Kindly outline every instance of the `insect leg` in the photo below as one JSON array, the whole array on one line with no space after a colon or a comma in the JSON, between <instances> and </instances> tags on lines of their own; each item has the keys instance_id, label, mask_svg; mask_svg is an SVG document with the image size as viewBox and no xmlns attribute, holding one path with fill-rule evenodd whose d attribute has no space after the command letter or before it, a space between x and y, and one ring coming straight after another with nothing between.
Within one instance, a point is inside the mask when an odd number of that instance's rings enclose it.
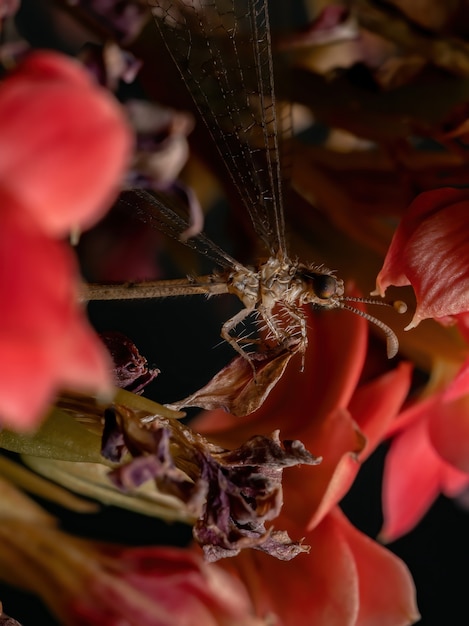
<instances>
[{"instance_id":1,"label":"insect leg","mask_svg":"<svg viewBox=\"0 0 469 626\"><path fill-rule=\"evenodd\" d=\"M290 305L286 303L283 303L292 321L291 329L289 333L292 336L297 334L297 329L299 329L300 339L300 350L302 354L302 361L301 372L304 368L304 357L308 342L307 333L306 319L301 309Z\"/></svg>"},{"instance_id":2,"label":"insect leg","mask_svg":"<svg viewBox=\"0 0 469 626\"><path fill-rule=\"evenodd\" d=\"M255 373L254 365L249 355L241 346L238 338L234 337L230 333L253 312L253 308L246 307L224 323L221 330L221 335L223 339L229 343L234 350L244 358L249 361Z\"/></svg>"}]
</instances>

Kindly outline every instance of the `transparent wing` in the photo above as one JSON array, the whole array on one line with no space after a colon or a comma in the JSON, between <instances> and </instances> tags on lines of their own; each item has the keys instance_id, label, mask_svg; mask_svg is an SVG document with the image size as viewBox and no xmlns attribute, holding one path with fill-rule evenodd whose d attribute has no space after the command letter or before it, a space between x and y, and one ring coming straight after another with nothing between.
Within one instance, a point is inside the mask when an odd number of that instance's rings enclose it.
<instances>
[{"instance_id":1,"label":"transparent wing","mask_svg":"<svg viewBox=\"0 0 469 626\"><path fill-rule=\"evenodd\" d=\"M201 233L186 240L180 238L189 227L189 222L180 203L167 194L156 192L151 193L138 189L123 192L119 198L117 208L126 209L127 213L133 217L175 239L180 241L200 254L208 258L222 268L239 270L244 267L205 235Z\"/></svg>"},{"instance_id":2,"label":"transparent wing","mask_svg":"<svg viewBox=\"0 0 469 626\"><path fill-rule=\"evenodd\" d=\"M179 70L203 118L226 165L239 194L251 217L255 230L271 253L286 253L277 109L275 99L269 22L267 0L150 0L154 16L163 39Z\"/></svg>"}]
</instances>

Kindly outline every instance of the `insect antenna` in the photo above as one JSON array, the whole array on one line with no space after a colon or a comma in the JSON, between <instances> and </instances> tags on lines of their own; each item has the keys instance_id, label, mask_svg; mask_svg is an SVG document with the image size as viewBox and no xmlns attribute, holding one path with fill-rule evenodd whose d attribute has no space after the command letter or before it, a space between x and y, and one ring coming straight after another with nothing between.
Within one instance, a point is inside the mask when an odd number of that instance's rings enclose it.
<instances>
[{"instance_id":1,"label":"insect antenna","mask_svg":"<svg viewBox=\"0 0 469 626\"><path fill-rule=\"evenodd\" d=\"M391 302L380 300L346 296L341 298L340 299L340 308L349 311L362 317L382 330L385 334L387 346L387 355L389 359L394 357L398 353L399 343L397 337L392 329L380 320L355 307L343 303L346 302L353 302L377 305L391 307L399 313L402 314L407 311L407 305L402 301L398 300Z\"/></svg>"}]
</instances>

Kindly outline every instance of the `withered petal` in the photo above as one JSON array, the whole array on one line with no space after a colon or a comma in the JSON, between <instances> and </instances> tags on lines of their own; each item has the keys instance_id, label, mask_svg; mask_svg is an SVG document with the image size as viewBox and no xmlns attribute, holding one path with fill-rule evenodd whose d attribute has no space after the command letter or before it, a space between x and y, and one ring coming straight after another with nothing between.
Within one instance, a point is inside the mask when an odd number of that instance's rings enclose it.
<instances>
[{"instance_id":1,"label":"withered petal","mask_svg":"<svg viewBox=\"0 0 469 626\"><path fill-rule=\"evenodd\" d=\"M115 459L118 453L129 452L133 458L112 471L111 478L118 487L125 489L137 487L148 480L154 480L160 492L175 496L184 502L196 521L193 531L194 538L203 548L207 560L212 561L237 554L246 547L262 550L279 559L288 560L307 550L305 546L291 540L287 533L266 528L264 523L278 517L283 504L282 478L283 468L302 464L314 465L322 460L309 453L300 441L280 441L278 429L269 436L255 435L236 450L227 450L211 443L178 421L132 410L128 407L117 406L106 412L106 440L102 448ZM108 442L118 442L119 449L114 451ZM125 450L121 449L123 439Z\"/></svg>"},{"instance_id":2,"label":"withered petal","mask_svg":"<svg viewBox=\"0 0 469 626\"><path fill-rule=\"evenodd\" d=\"M113 372L117 386L137 394L142 392L144 387L154 379L160 372L158 369L149 367L147 360L138 350L132 340L122 333L115 331L108 331L100 334L100 338L106 346L110 353L114 364Z\"/></svg>"},{"instance_id":3,"label":"withered petal","mask_svg":"<svg viewBox=\"0 0 469 626\"><path fill-rule=\"evenodd\" d=\"M295 343L291 346L285 347L283 346L263 354L251 354L252 363L241 356L236 357L210 380L209 383L191 395L180 401L171 404L170 407L179 410L183 408L195 406L209 410L221 408L236 416L245 416L257 410L263 403L277 382L281 378L290 359L298 350L299 344Z\"/></svg>"}]
</instances>

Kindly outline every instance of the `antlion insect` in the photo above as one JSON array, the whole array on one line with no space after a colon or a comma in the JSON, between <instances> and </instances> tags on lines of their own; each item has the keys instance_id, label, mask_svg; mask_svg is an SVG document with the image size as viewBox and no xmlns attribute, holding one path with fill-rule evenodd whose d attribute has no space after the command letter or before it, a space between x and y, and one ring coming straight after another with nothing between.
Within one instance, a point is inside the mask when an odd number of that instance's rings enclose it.
<instances>
[{"instance_id":1,"label":"antlion insect","mask_svg":"<svg viewBox=\"0 0 469 626\"><path fill-rule=\"evenodd\" d=\"M389 359L397 353L398 341L393 331L381 321L349 304L355 302L392 306L401 313L407 309L403 302L388 303L384 301L344 296L344 283L325 267L292 260L288 254L285 236L280 147L280 118L275 96L267 0L152 0L155 19L164 42L175 62L210 132L252 221L253 226L269 253L268 258L251 269L238 262L201 233L184 242L211 259L222 268L220 272L196 278L117 285L89 285L84 296L91 300L154 298L193 294L235 294L245 307L222 325L221 335L238 353L253 364L250 353L242 346L242 340L232 333L250 315L256 312L277 345L287 345L293 336L297 340L294 349L304 354L307 346L306 320L302 307L308 304L321 309L345 309L366 318L385 333ZM159 198L141 189L125 194L122 201L140 218L170 235L178 238L188 227L188 222ZM285 315L280 316L273 311L279 306Z\"/></svg>"}]
</instances>

